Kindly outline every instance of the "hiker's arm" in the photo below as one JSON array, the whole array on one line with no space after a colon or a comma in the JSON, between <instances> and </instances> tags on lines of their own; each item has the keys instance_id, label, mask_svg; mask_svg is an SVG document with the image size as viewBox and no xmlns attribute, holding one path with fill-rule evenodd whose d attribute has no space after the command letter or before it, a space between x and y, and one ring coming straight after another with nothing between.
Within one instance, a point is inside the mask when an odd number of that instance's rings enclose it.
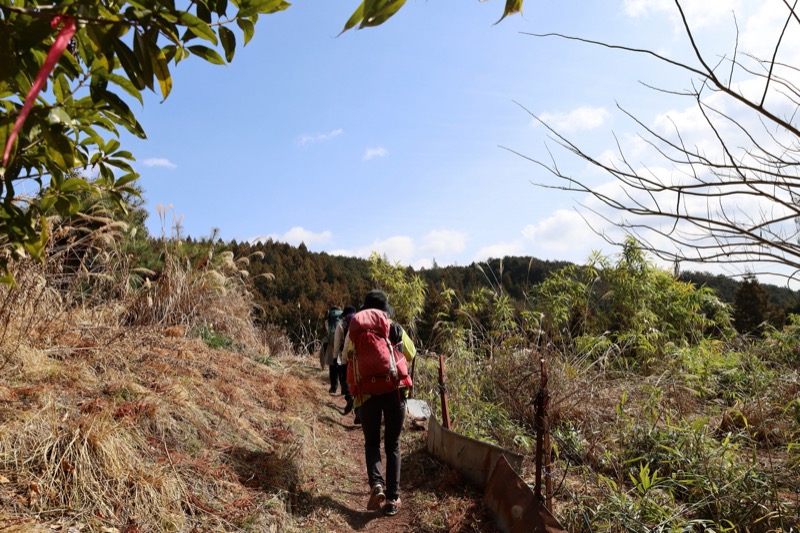
<instances>
[{"instance_id":1,"label":"hiker's arm","mask_svg":"<svg viewBox=\"0 0 800 533\"><path fill-rule=\"evenodd\" d=\"M412 361L416 354L416 349L411 339L402 326L396 322L392 322L390 326L389 339L395 347L399 346L408 362Z\"/></svg>"},{"instance_id":2,"label":"hiker's arm","mask_svg":"<svg viewBox=\"0 0 800 533\"><path fill-rule=\"evenodd\" d=\"M343 341L342 337L344 332L342 323L340 322L336 327L334 335L334 342L333 357L336 361L344 351L339 347L343 347Z\"/></svg>"},{"instance_id":3,"label":"hiker's arm","mask_svg":"<svg viewBox=\"0 0 800 533\"><path fill-rule=\"evenodd\" d=\"M411 362L414 358L416 354L416 349L411 339L403 329L402 332L402 340L401 345L403 354L408 362Z\"/></svg>"},{"instance_id":4,"label":"hiker's arm","mask_svg":"<svg viewBox=\"0 0 800 533\"><path fill-rule=\"evenodd\" d=\"M341 360L343 364L347 364L349 362L350 356L353 350L353 344L351 340L349 335L347 335L344 342L344 346L342 352Z\"/></svg>"}]
</instances>

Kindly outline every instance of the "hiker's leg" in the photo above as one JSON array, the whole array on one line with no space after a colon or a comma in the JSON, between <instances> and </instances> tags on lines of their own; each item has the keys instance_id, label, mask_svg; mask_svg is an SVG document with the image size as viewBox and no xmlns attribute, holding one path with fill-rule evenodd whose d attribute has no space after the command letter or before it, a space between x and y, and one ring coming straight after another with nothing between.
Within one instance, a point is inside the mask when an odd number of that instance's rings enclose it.
<instances>
[{"instance_id":1,"label":"hiker's leg","mask_svg":"<svg viewBox=\"0 0 800 533\"><path fill-rule=\"evenodd\" d=\"M386 500L396 500L399 496L399 490L401 463L400 436L403 427L405 414L405 400L398 390L381 396L383 407L385 414L384 446L386 458Z\"/></svg>"},{"instance_id":2,"label":"hiker's leg","mask_svg":"<svg viewBox=\"0 0 800 533\"><path fill-rule=\"evenodd\" d=\"M335 361L329 365L329 376L331 385L329 392L335 393L337 389L338 379L338 369Z\"/></svg>"},{"instance_id":3,"label":"hiker's leg","mask_svg":"<svg viewBox=\"0 0 800 533\"><path fill-rule=\"evenodd\" d=\"M346 405L344 411L345 416L352 411L354 406L354 398L351 393L349 384L347 382L347 363L339 364L339 379L341 386L342 394L346 401Z\"/></svg>"},{"instance_id":4,"label":"hiker's leg","mask_svg":"<svg viewBox=\"0 0 800 533\"><path fill-rule=\"evenodd\" d=\"M347 363L338 365L338 374L339 380L341 387L342 394L348 400L352 399L350 392L350 388L347 382Z\"/></svg>"},{"instance_id":5,"label":"hiker's leg","mask_svg":"<svg viewBox=\"0 0 800 533\"><path fill-rule=\"evenodd\" d=\"M372 487L379 483L385 487L386 485L382 475L382 469L380 449L381 419L382 413L381 404L376 397L369 397L359 408L358 415L361 420L362 430L364 437L364 442L365 458L367 474L370 486Z\"/></svg>"}]
</instances>

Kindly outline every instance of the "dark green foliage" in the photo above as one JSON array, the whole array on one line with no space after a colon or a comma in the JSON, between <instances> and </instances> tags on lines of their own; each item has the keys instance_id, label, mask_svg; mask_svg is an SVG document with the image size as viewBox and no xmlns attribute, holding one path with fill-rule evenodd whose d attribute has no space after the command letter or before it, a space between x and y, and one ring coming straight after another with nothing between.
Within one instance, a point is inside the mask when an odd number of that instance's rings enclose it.
<instances>
[{"instance_id":1,"label":"dark green foliage","mask_svg":"<svg viewBox=\"0 0 800 533\"><path fill-rule=\"evenodd\" d=\"M729 327L730 316L727 307L707 288L696 289L694 285L676 280L669 272L659 269L648 260L635 241L628 240L614 263L607 257L595 254L587 266L569 266L554 273L534 289L533 309L542 315L541 326L549 338L569 348L607 362L612 358L624 366L657 363L671 348L691 345L708 333L717 332L724 334Z\"/></svg>"},{"instance_id":2,"label":"dark green foliage","mask_svg":"<svg viewBox=\"0 0 800 533\"><path fill-rule=\"evenodd\" d=\"M688 271L679 274L679 280L692 283L699 287L707 287L713 290L722 301L730 304L734 303L736 291L743 282L723 275L713 275L701 272ZM770 284L761 285L767 292L770 304L793 313L795 309L800 310L800 304L797 293L787 287Z\"/></svg>"},{"instance_id":3,"label":"dark green foliage","mask_svg":"<svg viewBox=\"0 0 800 533\"><path fill-rule=\"evenodd\" d=\"M226 63L217 50L197 44L196 38L221 49L228 62L233 59L237 38L226 25L245 24L251 28L241 39L243 45L252 37L252 27L259 16L284 10L290 5L285 1L244 3L219 2L212 13L203 1L184 4L148 0L133 3L98 0L75 2L42 2L35 0L0 2L0 147L4 152L0 167L0 281L9 282L8 260L30 256L44 261L48 242L47 218L93 214L82 209L99 197L123 206L126 196L138 194L134 184L138 177L131 164L135 157L118 141L122 129L139 138L147 138L128 101L143 102L142 92L146 89L166 99L174 87L170 69L193 54L213 64ZM39 94L33 79L42 73L46 76L45 90ZM68 264L69 268L83 261L80 248ZM90 180L75 171L88 168L96 177ZM66 37L70 46L59 48L57 35ZM46 59L52 52L57 64L49 65Z\"/></svg>"},{"instance_id":4,"label":"dark green foliage","mask_svg":"<svg viewBox=\"0 0 800 533\"><path fill-rule=\"evenodd\" d=\"M753 276L747 276L737 288L734 295L734 324L738 332L745 335L760 333L768 318L770 312L769 295L765 288L761 286L757 279Z\"/></svg>"},{"instance_id":5,"label":"dark green foliage","mask_svg":"<svg viewBox=\"0 0 800 533\"><path fill-rule=\"evenodd\" d=\"M435 330L437 322L444 316L450 320L455 319L450 313L450 307L447 299L443 294L443 284L437 285L429 285L421 320L417 323L417 333L418 337L425 346L433 346L435 343Z\"/></svg>"},{"instance_id":6,"label":"dark green foliage","mask_svg":"<svg viewBox=\"0 0 800 533\"><path fill-rule=\"evenodd\" d=\"M521 302L527 300L527 295L532 287L544 281L550 273L571 264L564 261L545 261L530 257L508 256L501 259L490 259L484 263L480 263L484 273L478 268L479 264L474 262L467 266L447 266L423 270L418 274L431 286L439 286L441 282L455 291L460 298L464 298L467 294L487 285L496 286L502 286L504 292L514 300Z\"/></svg>"},{"instance_id":7,"label":"dark green foliage","mask_svg":"<svg viewBox=\"0 0 800 533\"><path fill-rule=\"evenodd\" d=\"M227 246L238 257L249 256L255 252L263 252L263 258L251 261L248 269L254 284L258 321L263 324L275 324L283 327L298 346L309 348L324 331L323 322L327 308L332 305L353 305L358 307L367 291L373 288L370 260L311 252L303 245L298 247L268 240L256 243L232 242ZM527 257L507 257L502 260L491 259L481 267L475 263L468 266L452 266L416 271L409 267L406 273L411 276L418 275L427 286L425 306L417 324L417 337L425 346L434 347L434 328L446 306L441 290L446 287L458 301L466 301L470 295L490 286L501 287L511 306L519 310L523 309L527 291L534 285L542 281L550 272L567 264L563 262L542 261Z\"/></svg>"},{"instance_id":8,"label":"dark green foliage","mask_svg":"<svg viewBox=\"0 0 800 533\"><path fill-rule=\"evenodd\" d=\"M331 306L359 305L364 294L370 289L369 262L365 260L335 256L324 253L309 252L305 246L297 247L270 240L253 244L239 243L233 251L238 256L250 255L254 252L260 252L264 257L251 260L248 268L254 284L256 303L258 307L257 318L262 325L273 324L283 327L297 346L311 347L317 338L325 332L324 320L327 309Z\"/></svg>"},{"instance_id":9,"label":"dark green foliage","mask_svg":"<svg viewBox=\"0 0 800 533\"><path fill-rule=\"evenodd\" d=\"M298 247L270 240L253 244L233 241L225 246L237 257L248 257L255 252L264 253L263 258L251 260L248 269L254 284L258 323L275 324L285 329L297 346L310 347L322 333L325 312L330 305L360 305L363 295L373 287L369 260L312 252L302 245ZM543 261L533 257L510 257L491 259L485 263L424 269L415 273L411 267L407 269L409 275L419 275L427 285L425 306L417 324L417 337L426 348L437 349L436 325L445 319L452 324L456 323L457 302L467 303L482 290L488 288L505 297L517 316L529 307L529 294L553 273L571 265L562 261ZM718 299L732 304L736 289L742 282L719 276L712 276L699 273L685 273L678 280L702 289L698 294L708 294L708 290L720 288L723 295ZM605 296L595 302L606 327L617 331L624 330L631 318L618 298ZM598 317L584 314L579 305L573 311L568 326L574 334ZM764 284L775 301L796 305L795 294L787 289ZM489 310L484 310L462 320L478 322L488 328ZM703 307L711 301L703 297L693 304ZM703 308L704 316L711 316L718 310ZM614 311L613 302L620 304L621 312ZM597 287L598 297L607 294ZM780 316L773 311L770 317Z\"/></svg>"}]
</instances>

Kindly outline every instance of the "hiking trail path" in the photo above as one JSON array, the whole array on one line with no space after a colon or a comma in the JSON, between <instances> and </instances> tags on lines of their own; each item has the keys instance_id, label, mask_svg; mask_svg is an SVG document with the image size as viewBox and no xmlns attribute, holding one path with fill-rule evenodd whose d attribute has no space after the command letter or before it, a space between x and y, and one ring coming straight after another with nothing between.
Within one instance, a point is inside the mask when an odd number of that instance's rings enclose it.
<instances>
[{"instance_id":1,"label":"hiking trail path","mask_svg":"<svg viewBox=\"0 0 800 533\"><path fill-rule=\"evenodd\" d=\"M298 502L301 513L308 517L310 531L321 526L324 531L335 533L356 531L383 533L433 531L464 532L470 531L497 532L493 521L480 503L480 496L453 471L429 456L426 450L426 431L418 424L412 424L407 417L401 439L401 506L397 515L388 517L381 511L370 511L366 509L369 488L367 482L362 427L353 423L354 413L344 415L345 399L340 393L330 395L327 369L322 371L317 367L308 366L299 369L316 391L319 431L327 433L307 444L317 448L319 471L308 473L300 494L308 495L307 500ZM382 462L385 472L385 454L381 449ZM443 516L447 516L446 523L442 523Z\"/></svg>"}]
</instances>

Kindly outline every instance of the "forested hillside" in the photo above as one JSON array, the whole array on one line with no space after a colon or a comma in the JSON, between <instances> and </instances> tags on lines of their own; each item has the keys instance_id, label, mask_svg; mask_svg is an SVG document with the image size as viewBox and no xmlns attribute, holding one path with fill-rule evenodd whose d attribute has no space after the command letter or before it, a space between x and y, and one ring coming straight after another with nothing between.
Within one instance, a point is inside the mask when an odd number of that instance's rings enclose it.
<instances>
[{"instance_id":1,"label":"forested hillside","mask_svg":"<svg viewBox=\"0 0 800 533\"><path fill-rule=\"evenodd\" d=\"M237 257L250 257L248 271L253 279L259 320L265 323L281 325L297 345L309 345L323 331L322 320L329 305L358 305L362 297L372 286L369 260L309 251L305 245L296 246L269 240L263 242L216 244L234 252ZM438 266L417 271L409 267L403 267L409 275L418 275L426 284L426 306L419 319L418 336L425 343L433 339L433 327L442 308L445 291L452 291L452 298L462 302L485 289L501 292L509 297L514 308L520 311L528 306L531 292L553 272L568 266L568 262L543 260L537 258L512 256L463 266ZM776 326L782 326L788 313L797 311L799 307L797 293L785 287L763 284L762 288L769 297L762 310L749 307L741 312L756 314L764 320L769 319ZM689 271L681 274L679 280L711 289L726 303L733 304L743 281L724 276Z\"/></svg>"}]
</instances>

